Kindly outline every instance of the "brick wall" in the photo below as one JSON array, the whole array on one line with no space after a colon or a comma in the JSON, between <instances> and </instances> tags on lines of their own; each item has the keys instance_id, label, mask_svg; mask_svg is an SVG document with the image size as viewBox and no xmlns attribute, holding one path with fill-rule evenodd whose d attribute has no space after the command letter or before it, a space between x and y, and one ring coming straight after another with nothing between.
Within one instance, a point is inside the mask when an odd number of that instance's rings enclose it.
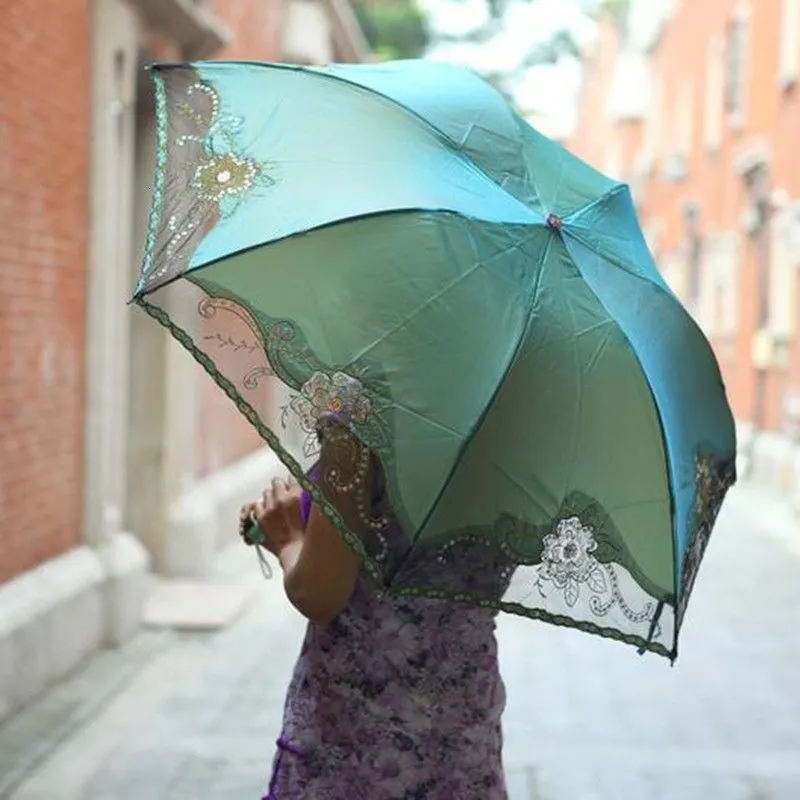
<instances>
[{"instance_id":1,"label":"brick wall","mask_svg":"<svg viewBox=\"0 0 800 800\"><path fill-rule=\"evenodd\" d=\"M0 582L76 545L82 530L84 423L84 332L87 259L90 103L89 98L90 53L89 0L18 0L4 5L0 33L0 244Z\"/></svg>"},{"instance_id":2,"label":"brick wall","mask_svg":"<svg viewBox=\"0 0 800 800\"><path fill-rule=\"evenodd\" d=\"M214 0L213 7L215 11L233 33L233 39L231 44L215 55L215 58L223 60L229 59L256 60L261 61L280 60L284 0Z\"/></svg>"},{"instance_id":3,"label":"brick wall","mask_svg":"<svg viewBox=\"0 0 800 800\"><path fill-rule=\"evenodd\" d=\"M0 210L0 583L80 544L83 527L85 332L89 226L91 25L90 0L19 0L4 6L0 31ZM198 475L205 475L246 455L260 444L259 438L212 382L198 369L200 397ZM216 56L225 59L280 60L283 0L214 0L213 7L235 35L232 43ZM153 47L159 57L175 58L168 48Z\"/></svg>"}]
</instances>

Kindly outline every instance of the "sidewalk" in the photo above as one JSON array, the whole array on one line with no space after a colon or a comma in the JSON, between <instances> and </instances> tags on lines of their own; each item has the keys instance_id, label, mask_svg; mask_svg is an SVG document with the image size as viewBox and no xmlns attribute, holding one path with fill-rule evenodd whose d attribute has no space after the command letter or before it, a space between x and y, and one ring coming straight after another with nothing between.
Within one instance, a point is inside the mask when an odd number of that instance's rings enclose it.
<instances>
[{"instance_id":1,"label":"sidewalk","mask_svg":"<svg viewBox=\"0 0 800 800\"><path fill-rule=\"evenodd\" d=\"M499 632L509 703L505 724L510 800L797 800L800 796L800 550L800 527L776 500L745 486L729 500L711 544L690 609L682 640L682 654L674 669L657 657L640 657L630 648L513 617L501 616ZM231 628L213 635L145 634L126 650L108 654L0 730L0 799L14 800L256 800L265 789L285 688L302 633L302 622L281 597L280 581L265 582L256 608ZM12 760L29 771L11 782Z\"/></svg>"}]
</instances>

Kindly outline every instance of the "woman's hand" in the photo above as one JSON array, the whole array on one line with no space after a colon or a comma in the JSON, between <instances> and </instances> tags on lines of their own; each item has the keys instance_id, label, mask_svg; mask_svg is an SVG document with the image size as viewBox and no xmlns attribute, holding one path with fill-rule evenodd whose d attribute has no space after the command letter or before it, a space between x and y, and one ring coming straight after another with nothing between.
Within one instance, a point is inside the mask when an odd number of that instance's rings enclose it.
<instances>
[{"instance_id":1,"label":"woman's hand","mask_svg":"<svg viewBox=\"0 0 800 800\"><path fill-rule=\"evenodd\" d=\"M264 535L263 545L278 557L284 574L284 586L288 599L303 615L316 624L327 625L345 608L355 588L360 566L360 559L316 502L312 504L307 527L302 526L301 502L302 492L296 484L276 479L258 503L249 504L241 509L240 530L243 537L254 517ZM345 427L332 422L322 433L320 459L317 466L318 483L328 501L333 504L350 532L361 538L366 532L363 509L370 506L372 494L372 460L370 452Z\"/></svg>"},{"instance_id":2,"label":"woman's hand","mask_svg":"<svg viewBox=\"0 0 800 800\"><path fill-rule=\"evenodd\" d=\"M302 545L304 533L301 509L302 489L293 481L288 481L275 477L258 502L245 504L240 513L240 533L244 533L253 521L257 524L264 537L263 546L280 558L283 552L289 548L293 549Z\"/></svg>"}]
</instances>

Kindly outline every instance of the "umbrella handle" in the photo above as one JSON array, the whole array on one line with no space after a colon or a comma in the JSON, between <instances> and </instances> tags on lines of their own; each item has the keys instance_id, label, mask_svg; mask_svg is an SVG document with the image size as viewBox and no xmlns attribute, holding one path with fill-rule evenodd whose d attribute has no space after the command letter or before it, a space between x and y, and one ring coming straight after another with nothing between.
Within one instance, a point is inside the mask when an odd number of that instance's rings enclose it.
<instances>
[{"instance_id":1,"label":"umbrella handle","mask_svg":"<svg viewBox=\"0 0 800 800\"><path fill-rule=\"evenodd\" d=\"M265 534L251 514L249 526L242 532L242 537L247 545L263 545L265 541Z\"/></svg>"},{"instance_id":2,"label":"umbrella handle","mask_svg":"<svg viewBox=\"0 0 800 800\"><path fill-rule=\"evenodd\" d=\"M256 551L263 576L267 579L272 579L272 569L262 549L266 536L251 513L249 526L242 531L242 537L247 545L255 546Z\"/></svg>"}]
</instances>

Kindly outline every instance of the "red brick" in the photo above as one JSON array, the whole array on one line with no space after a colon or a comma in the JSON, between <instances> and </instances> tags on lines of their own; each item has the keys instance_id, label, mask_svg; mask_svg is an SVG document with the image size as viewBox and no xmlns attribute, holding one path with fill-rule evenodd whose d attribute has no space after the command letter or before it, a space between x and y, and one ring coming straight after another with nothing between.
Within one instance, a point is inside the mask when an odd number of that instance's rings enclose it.
<instances>
[{"instance_id":1,"label":"red brick","mask_svg":"<svg viewBox=\"0 0 800 800\"><path fill-rule=\"evenodd\" d=\"M80 543L83 527L85 331L89 220L91 37L91 0L20 0L5 5L0 30L0 172L0 230L0 583ZM200 477L243 456L260 444L259 438L226 397L198 368L201 401L197 425L201 445L197 472ZM281 0L214 0L212 6L234 34L232 44L216 55L222 59L280 60ZM153 32L143 34L154 59L177 60L181 55L171 42Z\"/></svg>"},{"instance_id":2,"label":"red brick","mask_svg":"<svg viewBox=\"0 0 800 800\"><path fill-rule=\"evenodd\" d=\"M89 0L30 0L9 4L0 27L0 55L4 76L0 89L0 175L3 179L0 239L0 332L3 338L0 353L0 420L3 444L0 462L0 582L66 550L80 540L82 525L83 420L83 324L87 259L88 209L90 31ZM50 346L57 376L77 370L76 378L47 387L42 380L41 363Z\"/></svg>"}]
</instances>

